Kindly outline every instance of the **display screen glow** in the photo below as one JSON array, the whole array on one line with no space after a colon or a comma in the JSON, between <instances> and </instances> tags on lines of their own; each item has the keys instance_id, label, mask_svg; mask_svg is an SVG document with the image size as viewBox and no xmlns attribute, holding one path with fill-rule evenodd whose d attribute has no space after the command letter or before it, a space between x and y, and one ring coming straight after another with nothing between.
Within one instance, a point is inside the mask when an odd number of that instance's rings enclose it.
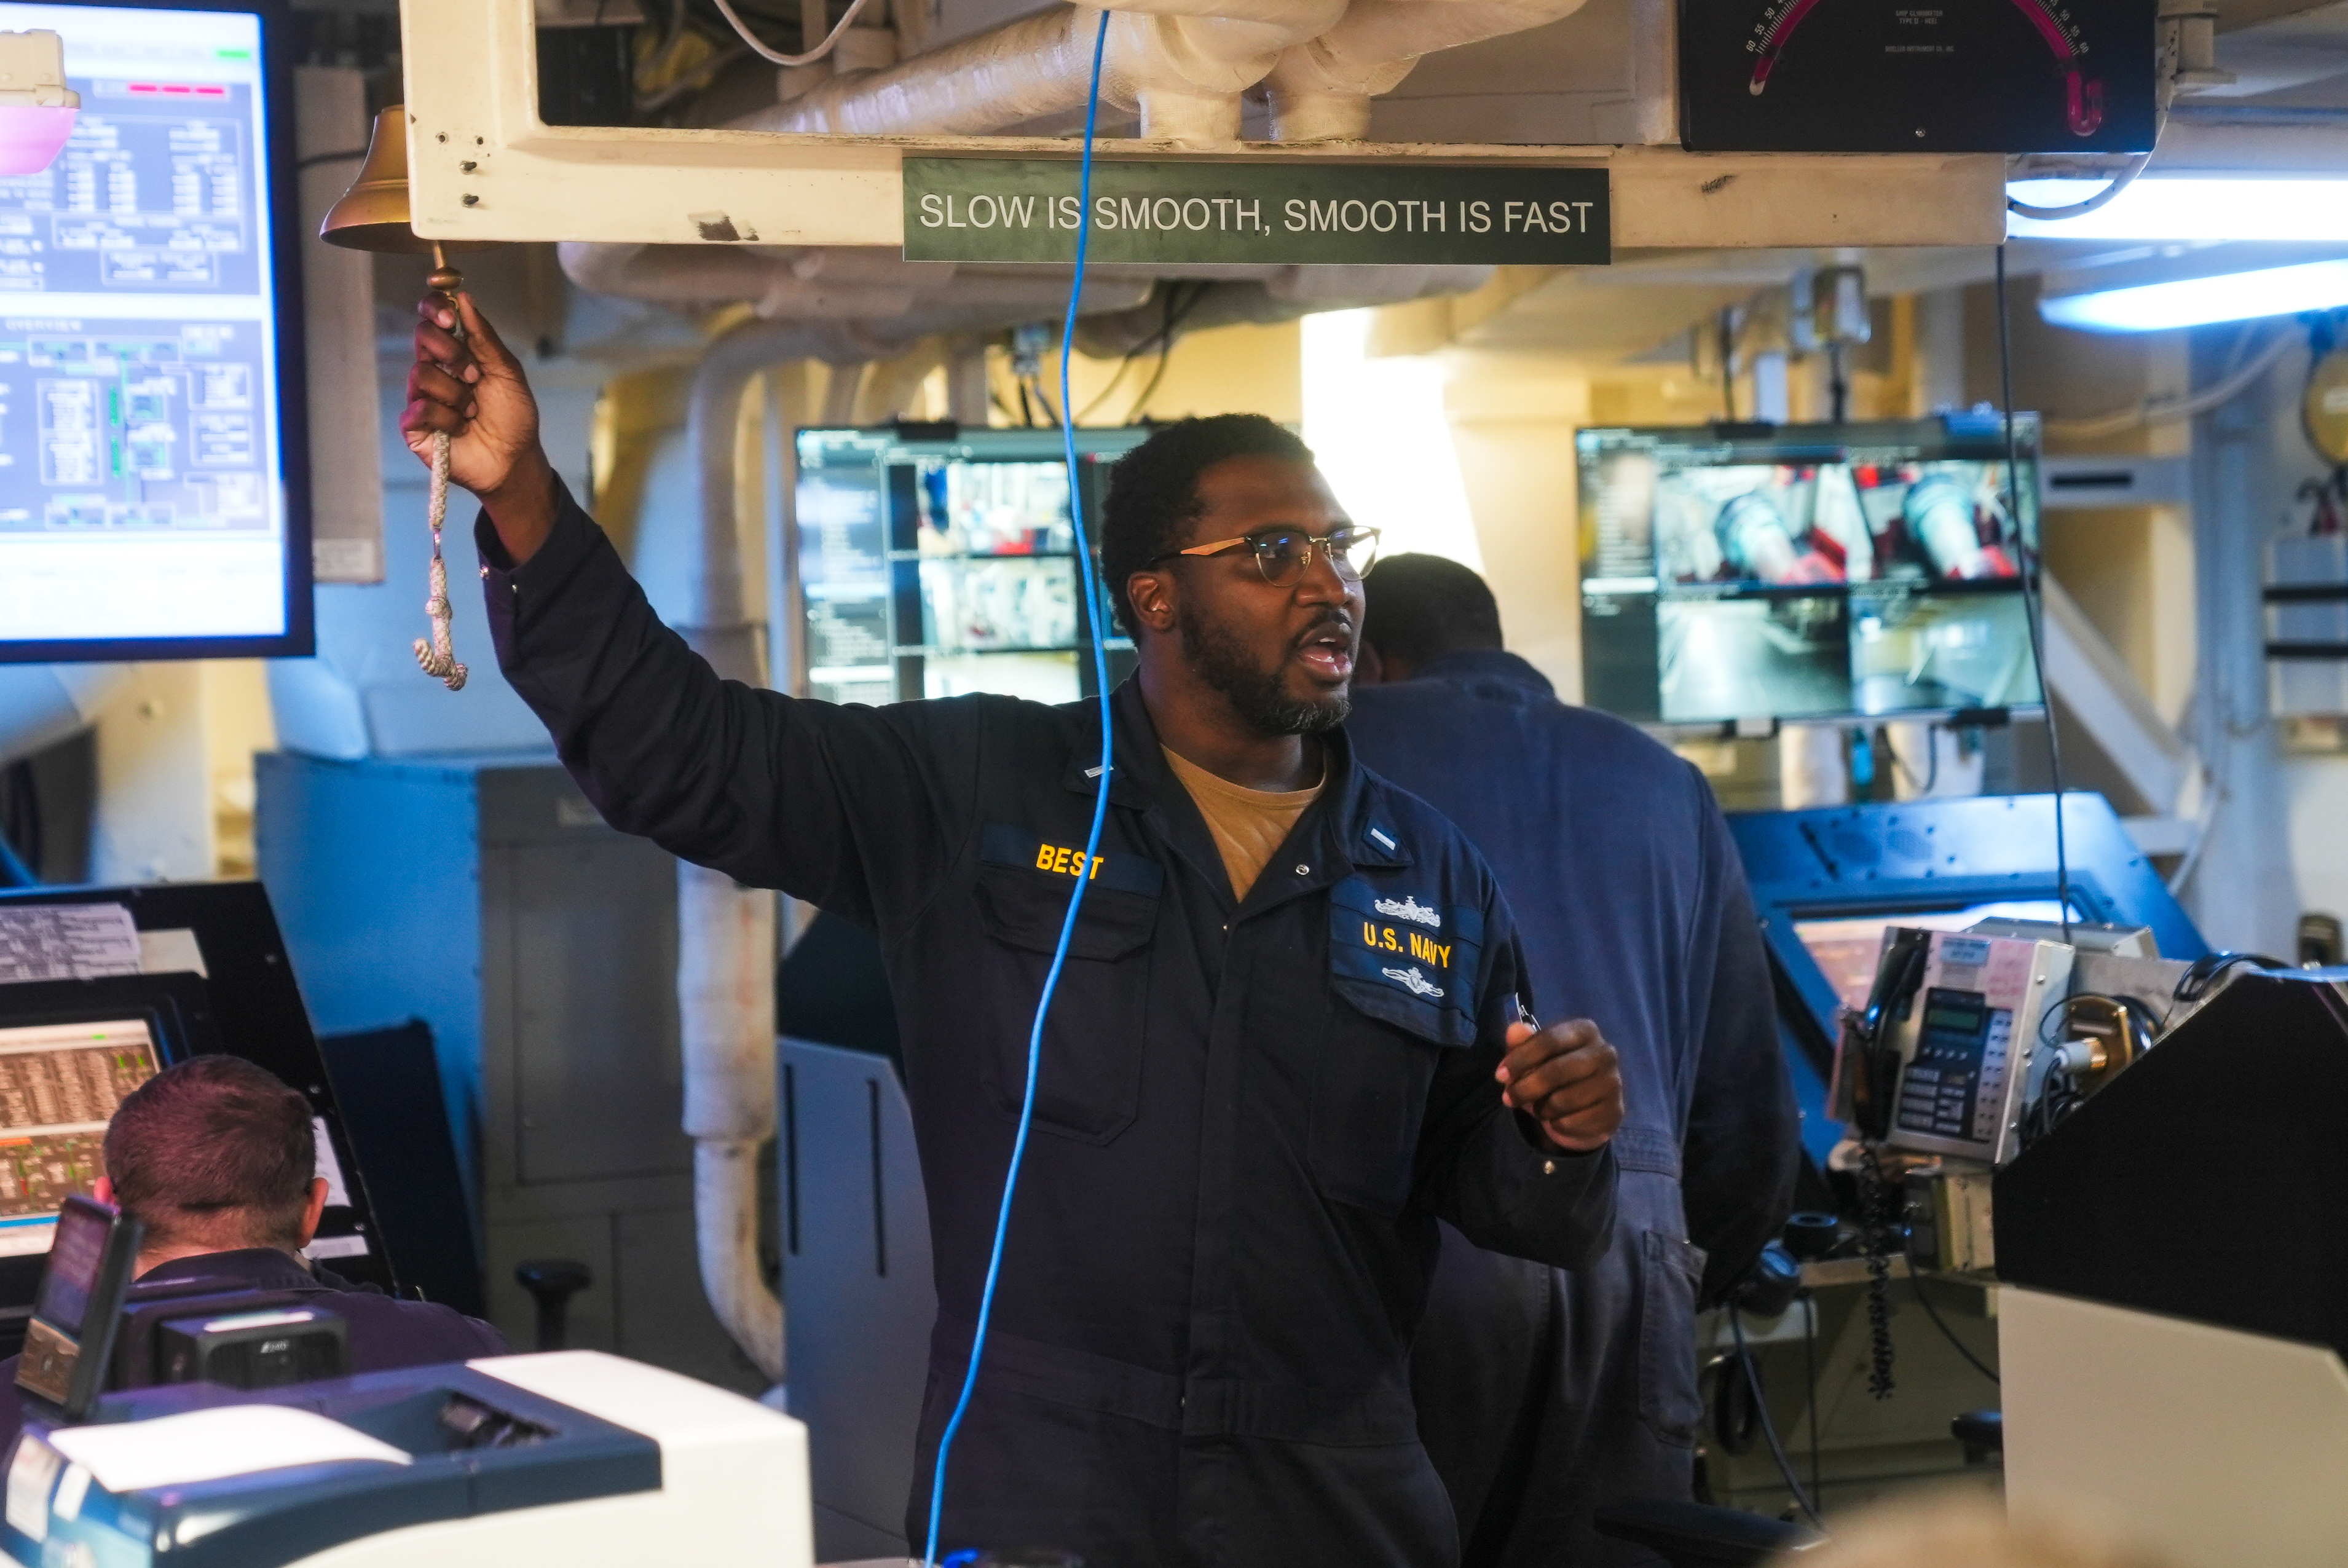
<instances>
[{"instance_id":1,"label":"display screen glow","mask_svg":"<svg viewBox=\"0 0 2348 1568\"><path fill-rule=\"evenodd\" d=\"M61 154L45 171L0 180L0 659L12 645L286 637L294 629L297 576L292 573L281 420L268 115L260 17L252 13L0 3L0 29L51 28L62 35L67 83L81 95L82 112Z\"/></svg>"},{"instance_id":2,"label":"display screen glow","mask_svg":"<svg viewBox=\"0 0 2348 1568\"><path fill-rule=\"evenodd\" d=\"M2348 260L2330 260L2041 298L2038 308L2043 318L2056 325L2097 332L2147 332L2330 310L2348 304Z\"/></svg>"},{"instance_id":3,"label":"display screen glow","mask_svg":"<svg viewBox=\"0 0 2348 1568\"><path fill-rule=\"evenodd\" d=\"M2036 221L2013 213L2008 219L2009 236L2072 240L2160 240L2181 241L2348 242L2348 181L2333 179L2237 179L2153 176L2137 181L2097 211L2064 220ZM2087 200L2108 186L2106 179L2021 181L2008 185L2009 195L2030 205L2054 208Z\"/></svg>"}]
</instances>

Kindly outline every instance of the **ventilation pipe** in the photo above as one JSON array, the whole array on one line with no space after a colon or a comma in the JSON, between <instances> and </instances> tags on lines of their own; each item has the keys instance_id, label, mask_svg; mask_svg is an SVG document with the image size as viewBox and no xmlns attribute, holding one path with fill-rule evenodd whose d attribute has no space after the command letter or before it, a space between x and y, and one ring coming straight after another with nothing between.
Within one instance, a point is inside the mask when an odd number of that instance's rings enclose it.
<instances>
[{"instance_id":1,"label":"ventilation pipe","mask_svg":"<svg viewBox=\"0 0 2348 1568\"><path fill-rule=\"evenodd\" d=\"M839 134L983 134L1085 106L1101 11L1071 5L1041 12L880 70L836 77L788 103L733 122L728 129ZM1139 112L1141 136L1196 145L1235 142L1241 135L1241 95L1262 80L1286 49L1318 36L1344 15L1344 0L1138 0L1112 8L1103 72L1103 99L1118 108Z\"/></svg>"},{"instance_id":2,"label":"ventilation pipe","mask_svg":"<svg viewBox=\"0 0 2348 1568\"><path fill-rule=\"evenodd\" d=\"M1286 50L1268 77L1275 139L1285 141L1365 139L1369 132L1370 99L1397 87L1426 54L1545 26L1577 12L1585 0L1354 0L1341 21L1326 31Z\"/></svg>"},{"instance_id":3,"label":"ventilation pipe","mask_svg":"<svg viewBox=\"0 0 2348 1568\"><path fill-rule=\"evenodd\" d=\"M785 357L812 357L838 365L890 356L922 336L939 331L989 331L1061 314L1066 302L1069 268L1042 264L972 265L903 261L893 250L871 247L701 246L567 242L558 248L561 263L571 281L588 292L680 306L747 300L762 317L802 327ZM1087 312L1129 309L1148 298L1149 278L1087 277L1081 307Z\"/></svg>"},{"instance_id":4,"label":"ventilation pipe","mask_svg":"<svg viewBox=\"0 0 2348 1568\"><path fill-rule=\"evenodd\" d=\"M765 1280L757 1257L759 1152L776 1130L776 903L772 892L741 887L725 873L678 862L678 1000L685 1085L684 1129L695 1141L695 1203L697 1253L705 1292L720 1322L767 1377L779 1381L785 1374L782 1303ZM690 389L687 440L695 466L699 507L687 547L686 604L675 628L722 677L758 687L767 682L761 617L748 593L736 500L736 435L741 399L751 377L773 360L787 356L814 333L796 324L788 334L756 322L720 339L705 352Z\"/></svg>"}]
</instances>

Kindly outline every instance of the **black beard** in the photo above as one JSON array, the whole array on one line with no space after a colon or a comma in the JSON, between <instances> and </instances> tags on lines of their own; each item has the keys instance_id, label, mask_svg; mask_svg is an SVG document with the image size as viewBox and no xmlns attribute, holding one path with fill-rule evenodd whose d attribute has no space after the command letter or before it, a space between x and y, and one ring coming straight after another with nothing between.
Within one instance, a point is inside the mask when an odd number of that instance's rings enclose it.
<instances>
[{"instance_id":1,"label":"black beard","mask_svg":"<svg viewBox=\"0 0 2348 1568\"><path fill-rule=\"evenodd\" d=\"M1187 663L1209 686L1223 696L1242 721L1262 735L1306 735L1325 732L1340 726L1350 712L1350 697L1295 698L1283 691L1281 669L1264 670L1250 663L1246 650L1220 626L1212 624L1186 603L1177 610Z\"/></svg>"}]
</instances>

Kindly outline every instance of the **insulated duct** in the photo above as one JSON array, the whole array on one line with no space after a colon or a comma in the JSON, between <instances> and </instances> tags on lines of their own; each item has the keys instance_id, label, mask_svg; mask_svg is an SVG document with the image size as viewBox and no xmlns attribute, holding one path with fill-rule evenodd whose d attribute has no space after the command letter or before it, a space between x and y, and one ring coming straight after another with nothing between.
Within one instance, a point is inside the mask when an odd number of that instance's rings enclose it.
<instances>
[{"instance_id":1,"label":"insulated duct","mask_svg":"<svg viewBox=\"0 0 2348 1568\"><path fill-rule=\"evenodd\" d=\"M843 366L891 358L932 334L983 335L1061 314L1072 269L1053 264L982 265L903 262L894 251L880 248L565 244L560 247L561 265L573 283L592 293L685 306L750 301L776 331L761 338L760 366L799 357ZM1146 264L1097 264L1088 268L1080 311L1078 347L1088 355L1116 356L1155 343L1166 327L1161 290L1176 286L1205 291L1182 300L1176 335L1225 325L1281 323L1314 311L1362 308L1474 290L1491 276L1486 266L1187 265L1173 281Z\"/></svg>"},{"instance_id":2,"label":"insulated duct","mask_svg":"<svg viewBox=\"0 0 2348 1568\"><path fill-rule=\"evenodd\" d=\"M759 1150L776 1131L776 902L771 891L741 887L724 873L680 861L677 883L678 951L677 995L685 1083L684 1130L694 1140L696 1247L705 1293L721 1324L766 1376L779 1382L785 1373L783 1307L758 1264ZM705 355L689 392L688 439L695 465L699 505L685 541L686 601L675 627L722 677L757 686L767 683L762 616L749 593L736 501L735 446L740 404L749 379L775 359L807 355L804 341L822 331L798 324L788 330L756 322L716 341Z\"/></svg>"},{"instance_id":3,"label":"insulated duct","mask_svg":"<svg viewBox=\"0 0 2348 1568\"><path fill-rule=\"evenodd\" d=\"M1071 5L1039 12L880 70L835 77L789 103L733 122L729 129L839 134L983 134L1084 106L1101 9ZM1286 49L1323 33L1344 13L1344 0L1136 0L1112 7L1103 76L1103 99L1140 115L1140 135L1195 145L1235 142L1241 138L1241 95L1262 80Z\"/></svg>"},{"instance_id":4,"label":"insulated duct","mask_svg":"<svg viewBox=\"0 0 2348 1568\"><path fill-rule=\"evenodd\" d=\"M114 664L0 665L0 764L9 763L39 751L94 723L98 710L129 671L127 665Z\"/></svg>"},{"instance_id":5,"label":"insulated duct","mask_svg":"<svg viewBox=\"0 0 2348 1568\"><path fill-rule=\"evenodd\" d=\"M1426 54L1546 26L1579 11L1585 0L1353 0L1341 21L1326 31L1285 51L1269 76L1274 137L1282 141L1365 139L1369 133L1370 98L1396 88Z\"/></svg>"}]
</instances>

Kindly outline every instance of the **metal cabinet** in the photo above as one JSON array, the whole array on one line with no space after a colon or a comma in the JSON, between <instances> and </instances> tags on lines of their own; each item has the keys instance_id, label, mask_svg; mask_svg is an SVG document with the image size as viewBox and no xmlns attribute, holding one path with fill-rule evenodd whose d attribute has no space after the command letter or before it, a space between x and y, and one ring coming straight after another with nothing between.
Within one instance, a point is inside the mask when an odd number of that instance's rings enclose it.
<instances>
[{"instance_id":1,"label":"metal cabinet","mask_svg":"<svg viewBox=\"0 0 2348 1568\"><path fill-rule=\"evenodd\" d=\"M651 843L608 830L563 771L541 755L450 756L337 761L281 752L259 758L256 831L260 865L319 1029L340 1033L422 1018L432 1030L466 1187L476 1202L490 1316L519 1348L531 1343L533 1304L513 1279L515 1264L530 1257L574 1257L592 1268L595 1284L572 1302L570 1344L610 1350L754 1394L764 1382L716 1320L700 1292L692 1208L692 1145L681 1130L675 861Z\"/></svg>"}]
</instances>

